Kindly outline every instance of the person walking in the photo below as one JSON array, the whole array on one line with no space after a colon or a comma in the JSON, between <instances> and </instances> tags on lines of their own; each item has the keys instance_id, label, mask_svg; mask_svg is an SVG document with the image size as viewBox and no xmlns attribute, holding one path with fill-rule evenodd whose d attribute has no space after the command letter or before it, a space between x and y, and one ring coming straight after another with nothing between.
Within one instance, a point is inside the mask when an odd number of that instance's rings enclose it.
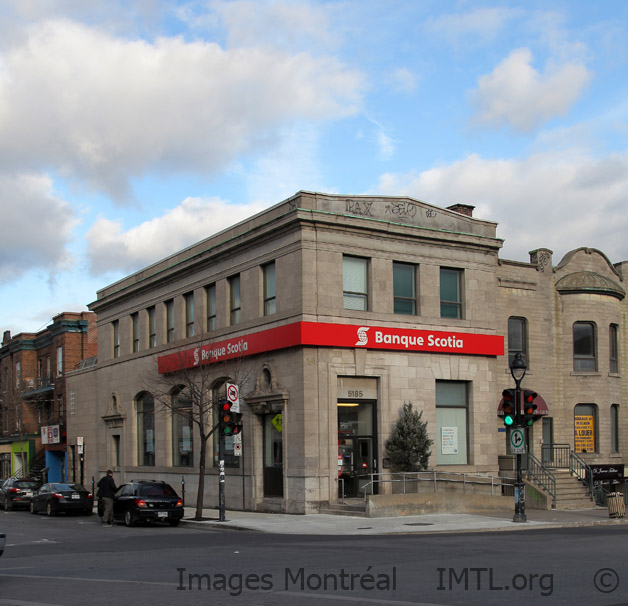
<instances>
[{"instance_id":1,"label":"person walking","mask_svg":"<svg viewBox=\"0 0 628 606\"><path fill-rule=\"evenodd\" d=\"M104 508L102 519L103 526L113 527L113 508L114 496L117 490L115 482L113 478L113 472L108 469L106 475L101 478L97 484L98 488L97 496L102 500Z\"/></svg>"}]
</instances>

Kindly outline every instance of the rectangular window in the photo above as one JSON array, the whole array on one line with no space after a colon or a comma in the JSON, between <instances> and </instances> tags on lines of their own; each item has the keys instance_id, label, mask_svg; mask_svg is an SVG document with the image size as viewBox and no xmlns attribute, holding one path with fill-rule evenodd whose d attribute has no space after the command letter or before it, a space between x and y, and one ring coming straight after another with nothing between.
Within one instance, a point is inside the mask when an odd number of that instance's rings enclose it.
<instances>
[{"instance_id":1,"label":"rectangular window","mask_svg":"<svg viewBox=\"0 0 628 606\"><path fill-rule=\"evenodd\" d=\"M148 344L149 348L153 348L157 346L156 325L156 310L154 306L152 306L147 309L148 321Z\"/></svg>"},{"instance_id":2,"label":"rectangular window","mask_svg":"<svg viewBox=\"0 0 628 606\"><path fill-rule=\"evenodd\" d=\"M593 323L587 322L576 322L573 326L573 339L574 371L597 371L595 327Z\"/></svg>"},{"instance_id":3,"label":"rectangular window","mask_svg":"<svg viewBox=\"0 0 628 606\"><path fill-rule=\"evenodd\" d=\"M517 353L521 353L526 365L528 365L527 336L527 322L526 318L520 317L510 317L508 320L508 357L509 367Z\"/></svg>"},{"instance_id":4,"label":"rectangular window","mask_svg":"<svg viewBox=\"0 0 628 606\"><path fill-rule=\"evenodd\" d=\"M194 336L194 293L189 293L184 295L185 313L185 331L186 337L190 337Z\"/></svg>"},{"instance_id":5,"label":"rectangular window","mask_svg":"<svg viewBox=\"0 0 628 606\"><path fill-rule=\"evenodd\" d=\"M131 314L132 342L132 352L139 352L139 333L140 335L139 328L139 317L138 313Z\"/></svg>"},{"instance_id":6,"label":"rectangular window","mask_svg":"<svg viewBox=\"0 0 628 606\"><path fill-rule=\"evenodd\" d=\"M167 343L171 343L175 341L174 318L174 301L171 299L165 302L166 320L166 339Z\"/></svg>"},{"instance_id":7,"label":"rectangular window","mask_svg":"<svg viewBox=\"0 0 628 606\"><path fill-rule=\"evenodd\" d=\"M611 420L611 453L619 453L619 405L613 404L610 411L611 415L610 422Z\"/></svg>"},{"instance_id":8,"label":"rectangular window","mask_svg":"<svg viewBox=\"0 0 628 606\"><path fill-rule=\"evenodd\" d=\"M436 464L441 465L447 465L468 464L468 459L467 447L468 439L468 386L467 382L449 381L436 381Z\"/></svg>"},{"instance_id":9,"label":"rectangular window","mask_svg":"<svg viewBox=\"0 0 628 606\"><path fill-rule=\"evenodd\" d=\"M394 314L416 315L416 299L415 276L415 265L393 262L393 284Z\"/></svg>"},{"instance_id":10,"label":"rectangular window","mask_svg":"<svg viewBox=\"0 0 628 606\"><path fill-rule=\"evenodd\" d=\"M21 387L22 375L21 362L17 361L15 366L16 370L16 387L19 389Z\"/></svg>"},{"instance_id":11,"label":"rectangular window","mask_svg":"<svg viewBox=\"0 0 628 606\"><path fill-rule=\"evenodd\" d=\"M229 286L230 308L230 325L236 325L240 323L241 317L240 283L240 275L229 278L228 282Z\"/></svg>"},{"instance_id":12,"label":"rectangular window","mask_svg":"<svg viewBox=\"0 0 628 606\"><path fill-rule=\"evenodd\" d=\"M441 312L441 317L459 319L463 318L462 299L462 270L446 268L440 268L440 290Z\"/></svg>"},{"instance_id":13,"label":"rectangular window","mask_svg":"<svg viewBox=\"0 0 628 606\"><path fill-rule=\"evenodd\" d=\"M348 256L343 256L343 306L345 309L366 311L368 308L368 259Z\"/></svg>"},{"instance_id":14,"label":"rectangular window","mask_svg":"<svg viewBox=\"0 0 628 606\"><path fill-rule=\"evenodd\" d=\"M271 262L263 266L263 289L264 311L264 315L267 316L276 313L276 275L275 262Z\"/></svg>"},{"instance_id":15,"label":"rectangular window","mask_svg":"<svg viewBox=\"0 0 628 606\"><path fill-rule=\"evenodd\" d=\"M51 377L51 360L49 356L46 359L46 378L50 379Z\"/></svg>"},{"instance_id":16,"label":"rectangular window","mask_svg":"<svg viewBox=\"0 0 628 606\"><path fill-rule=\"evenodd\" d=\"M60 345L57 349L57 376L62 376L63 372L63 349Z\"/></svg>"},{"instance_id":17,"label":"rectangular window","mask_svg":"<svg viewBox=\"0 0 628 606\"><path fill-rule=\"evenodd\" d=\"M611 324L609 327L609 369L611 373L619 373L618 360L618 326L615 324Z\"/></svg>"},{"instance_id":18,"label":"rectangular window","mask_svg":"<svg viewBox=\"0 0 628 606\"><path fill-rule=\"evenodd\" d=\"M217 285L213 284L206 287L206 294L207 316L207 330L208 332L216 330L216 286Z\"/></svg>"},{"instance_id":19,"label":"rectangular window","mask_svg":"<svg viewBox=\"0 0 628 606\"><path fill-rule=\"evenodd\" d=\"M113 353L113 357L118 358L120 354L120 341L119 326L119 322L120 321L116 320L112 322L112 331Z\"/></svg>"}]
</instances>

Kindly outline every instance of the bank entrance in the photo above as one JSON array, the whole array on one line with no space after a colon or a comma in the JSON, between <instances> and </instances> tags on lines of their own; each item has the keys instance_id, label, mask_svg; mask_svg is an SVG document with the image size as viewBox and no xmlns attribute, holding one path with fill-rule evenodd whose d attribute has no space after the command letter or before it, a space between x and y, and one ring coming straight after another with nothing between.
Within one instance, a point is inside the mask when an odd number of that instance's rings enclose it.
<instances>
[{"instance_id":1,"label":"bank entrance","mask_svg":"<svg viewBox=\"0 0 628 606\"><path fill-rule=\"evenodd\" d=\"M338 463L339 497L355 497L362 496L364 486L371 482L371 474L377 472L376 431L377 391L377 379L361 379L353 377L340 377L339 382L337 408L338 430ZM373 492L377 492L375 484Z\"/></svg>"}]
</instances>

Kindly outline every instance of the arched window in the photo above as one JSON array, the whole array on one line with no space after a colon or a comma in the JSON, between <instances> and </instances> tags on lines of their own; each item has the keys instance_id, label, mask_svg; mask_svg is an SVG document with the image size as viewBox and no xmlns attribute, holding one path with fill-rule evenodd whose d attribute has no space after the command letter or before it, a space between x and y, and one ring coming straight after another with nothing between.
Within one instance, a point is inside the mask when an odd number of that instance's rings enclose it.
<instances>
[{"instance_id":1,"label":"arched window","mask_svg":"<svg viewBox=\"0 0 628 606\"><path fill-rule=\"evenodd\" d=\"M180 466L189 467L193 466L193 423L192 419L193 409L193 402L183 390L179 390L178 392L172 395L172 466Z\"/></svg>"},{"instance_id":2,"label":"arched window","mask_svg":"<svg viewBox=\"0 0 628 606\"><path fill-rule=\"evenodd\" d=\"M149 392L143 392L136 398L136 416L137 440L138 466L155 466L155 435L154 412L154 398Z\"/></svg>"},{"instance_id":3,"label":"arched window","mask_svg":"<svg viewBox=\"0 0 628 606\"><path fill-rule=\"evenodd\" d=\"M577 404L574 410L574 451L581 453L594 453L598 451L598 407L594 404Z\"/></svg>"}]
</instances>

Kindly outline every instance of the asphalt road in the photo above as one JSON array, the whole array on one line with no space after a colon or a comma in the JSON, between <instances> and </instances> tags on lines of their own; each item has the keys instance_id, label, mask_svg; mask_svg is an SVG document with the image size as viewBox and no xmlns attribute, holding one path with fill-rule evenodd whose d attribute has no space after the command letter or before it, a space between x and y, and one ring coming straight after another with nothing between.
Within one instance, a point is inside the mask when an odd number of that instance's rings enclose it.
<instances>
[{"instance_id":1,"label":"asphalt road","mask_svg":"<svg viewBox=\"0 0 628 606\"><path fill-rule=\"evenodd\" d=\"M223 530L197 530L183 526L102 527L97 517L60 517L33 516L25 512L0 512L0 529L7 534L7 547L0 561L0 605L27 606L68 605L176 605L182 604L329 605L466 605L555 604L608 606L628 603L628 529L605 527L544 530L506 533L362 536L317 536L281 535Z\"/></svg>"}]
</instances>

